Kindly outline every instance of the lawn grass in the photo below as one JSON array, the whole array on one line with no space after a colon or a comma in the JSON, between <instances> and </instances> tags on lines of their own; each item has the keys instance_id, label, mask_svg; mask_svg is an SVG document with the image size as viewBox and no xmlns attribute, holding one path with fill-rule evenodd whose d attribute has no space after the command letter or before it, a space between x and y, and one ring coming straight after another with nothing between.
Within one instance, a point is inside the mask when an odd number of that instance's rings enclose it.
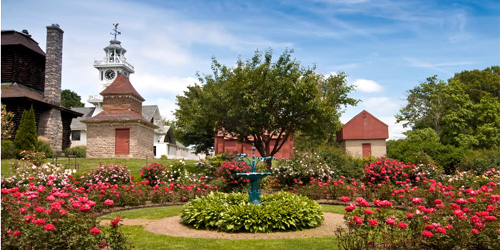
<instances>
[{"instance_id":1,"label":"lawn grass","mask_svg":"<svg viewBox=\"0 0 500 250\"><path fill-rule=\"evenodd\" d=\"M183 206L166 206L164 207L156 207L136 209L123 211L119 212L114 212L98 218L101 219L114 219L117 217L131 219L141 218L142 219L158 219L175 216L181 214Z\"/></svg>"},{"instance_id":2,"label":"lawn grass","mask_svg":"<svg viewBox=\"0 0 500 250\"><path fill-rule=\"evenodd\" d=\"M99 217L99 219L114 219L117 217L131 219L141 218L144 219L159 219L173 216L181 214L183 206L165 206L163 207L156 207L142 208L115 212ZM321 205L322 212L327 212L341 214L345 211L343 205Z\"/></svg>"},{"instance_id":3,"label":"lawn grass","mask_svg":"<svg viewBox=\"0 0 500 250\"><path fill-rule=\"evenodd\" d=\"M291 250L295 250L306 249L310 250L321 249L339 249L336 237L322 237L308 238L286 239L254 239L242 240L220 239L208 239L180 237L175 237L152 233L145 230L143 226L122 226L122 230L133 249L143 249L147 250L154 249L184 249L188 250L209 249L234 250L262 249ZM113 219L117 216L124 218L128 218L159 219L180 214L182 210L182 206L169 206L165 207L158 207L130 210L114 213L99 218L102 219ZM338 205L321 205L323 211L327 212L342 213L344 206Z\"/></svg>"},{"instance_id":4,"label":"lawn grass","mask_svg":"<svg viewBox=\"0 0 500 250\"><path fill-rule=\"evenodd\" d=\"M143 226L123 226L122 230L128 240L132 245L134 249L142 249L146 250L157 249L171 249L188 250L209 249L232 250L264 249L289 250L299 250L306 249L310 250L323 249L339 249L336 237L299 238L295 239L269 239L265 240L261 239L237 240L225 239L206 239L196 238L174 237L152 233L145 230Z\"/></svg>"},{"instance_id":5,"label":"lawn grass","mask_svg":"<svg viewBox=\"0 0 500 250\"><path fill-rule=\"evenodd\" d=\"M157 162L166 165L167 165L176 160L168 159L155 159L151 158L147 159L131 159L109 158L77 158L77 163L79 166L78 173L89 172L93 169L100 166L102 164L108 165L111 164L123 166L127 166L133 176L135 180L139 180L140 174L140 169L147 164L149 165L153 162ZM1 159L1 174L7 177L12 175L9 163L15 161L15 159ZM185 160L186 164L186 168L189 172L196 173L201 171L195 168L196 160ZM59 158L58 163L64 164L68 163L68 158ZM45 160L48 162L53 162L53 158L50 158ZM70 161L74 164L74 158Z\"/></svg>"}]
</instances>

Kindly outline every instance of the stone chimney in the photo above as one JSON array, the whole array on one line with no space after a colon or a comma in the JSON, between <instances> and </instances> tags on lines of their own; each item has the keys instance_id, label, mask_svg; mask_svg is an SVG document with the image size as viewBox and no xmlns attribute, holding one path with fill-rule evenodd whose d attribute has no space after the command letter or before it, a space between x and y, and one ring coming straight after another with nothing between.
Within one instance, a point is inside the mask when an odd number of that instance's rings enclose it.
<instances>
[{"instance_id":1,"label":"stone chimney","mask_svg":"<svg viewBox=\"0 0 500 250\"><path fill-rule=\"evenodd\" d=\"M63 31L58 24L52 24L51 26L47 26L46 57L45 78L44 101L57 105L59 105L61 97L62 61L63 35Z\"/></svg>"},{"instance_id":2,"label":"stone chimney","mask_svg":"<svg viewBox=\"0 0 500 250\"><path fill-rule=\"evenodd\" d=\"M60 106L61 93L62 65L62 56L63 32L57 24L52 25L47 27L46 65L45 70L45 77L44 100L45 102ZM62 119L60 110L53 108L41 113L38 124L38 135L43 136L49 139L52 148L57 152L62 151L63 129Z\"/></svg>"}]
</instances>

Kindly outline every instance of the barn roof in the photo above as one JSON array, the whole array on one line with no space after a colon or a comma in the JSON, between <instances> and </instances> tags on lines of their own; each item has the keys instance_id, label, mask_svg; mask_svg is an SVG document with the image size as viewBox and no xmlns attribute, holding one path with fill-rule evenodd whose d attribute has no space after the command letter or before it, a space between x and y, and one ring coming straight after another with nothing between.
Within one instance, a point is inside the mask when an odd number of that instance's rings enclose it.
<instances>
[{"instance_id":1,"label":"barn roof","mask_svg":"<svg viewBox=\"0 0 500 250\"><path fill-rule=\"evenodd\" d=\"M389 136L388 129L388 125L381 121L377 118L365 110L364 110L349 121L342 127L341 131L337 132L337 141L349 140L372 139L387 139Z\"/></svg>"}]
</instances>

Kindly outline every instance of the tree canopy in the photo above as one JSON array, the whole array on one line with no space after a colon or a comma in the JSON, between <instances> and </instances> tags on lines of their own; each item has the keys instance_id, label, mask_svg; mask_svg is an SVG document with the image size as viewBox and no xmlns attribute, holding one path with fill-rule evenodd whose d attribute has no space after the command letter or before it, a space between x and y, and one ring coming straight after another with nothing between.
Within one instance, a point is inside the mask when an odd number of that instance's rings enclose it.
<instances>
[{"instance_id":1,"label":"tree canopy","mask_svg":"<svg viewBox=\"0 0 500 250\"><path fill-rule=\"evenodd\" d=\"M65 89L61 91L61 106L69 108L74 107L84 107L84 103L81 102L81 97L76 93L68 89Z\"/></svg>"},{"instance_id":2,"label":"tree canopy","mask_svg":"<svg viewBox=\"0 0 500 250\"><path fill-rule=\"evenodd\" d=\"M401 109L400 113L396 115L397 122L403 122L405 127L409 126L414 129L432 128L439 136L441 144L467 148L489 148L500 146L500 66L494 66L483 70L464 71L456 74L446 82L442 80L438 80L436 76L427 78L427 81L412 89L407 91L407 105Z\"/></svg>"},{"instance_id":3,"label":"tree canopy","mask_svg":"<svg viewBox=\"0 0 500 250\"><path fill-rule=\"evenodd\" d=\"M214 138L216 131L235 137L244 142L251 142L262 156L272 156L278 152L286 140L290 139L298 131L304 134L319 136L325 138L339 129L339 117L342 106L355 105L358 101L348 97L348 93L353 90L352 86L347 86L344 73L328 77L314 72L315 68L301 66L299 61L291 58L292 51L286 50L273 62L272 49L265 52L256 51L253 57L244 61L240 57L234 66L230 67L221 64L213 57L212 62L213 74L198 77L202 84L189 87L183 96L177 96L177 103L179 107L175 113L181 136L181 140L187 144L193 144L200 151L207 151L213 148ZM271 139L276 139L276 143L272 146Z\"/></svg>"}]
</instances>

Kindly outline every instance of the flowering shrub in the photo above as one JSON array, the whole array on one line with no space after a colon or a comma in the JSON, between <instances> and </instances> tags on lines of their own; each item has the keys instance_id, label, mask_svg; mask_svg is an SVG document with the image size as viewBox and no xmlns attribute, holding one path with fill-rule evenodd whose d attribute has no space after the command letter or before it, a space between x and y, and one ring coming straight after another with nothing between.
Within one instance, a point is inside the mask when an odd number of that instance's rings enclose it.
<instances>
[{"instance_id":1,"label":"flowering shrub","mask_svg":"<svg viewBox=\"0 0 500 250\"><path fill-rule=\"evenodd\" d=\"M1 247L7 249L97 249L109 242L113 249L124 249L125 242L120 230L116 228L108 231L100 227L91 212L96 205L95 201L88 199L81 189L75 189L69 185L60 189L48 186L48 183L37 185L31 181L28 188L5 188L1 190L2 197L1 236Z\"/></svg>"},{"instance_id":2,"label":"flowering shrub","mask_svg":"<svg viewBox=\"0 0 500 250\"><path fill-rule=\"evenodd\" d=\"M160 186L156 185L153 189L152 196L152 203L162 203L176 201L180 201L185 202L191 200L197 196L202 196L206 195L212 191L215 191L219 188L203 183L199 184L188 184L171 183L165 186Z\"/></svg>"},{"instance_id":3,"label":"flowering shrub","mask_svg":"<svg viewBox=\"0 0 500 250\"><path fill-rule=\"evenodd\" d=\"M301 153L296 151L295 158L288 160L279 162L277 167L272 167L271 171L273 176L282 184L290 186L293 186L295 182L294 180L301 181L305 183L309 182L311 177L319 180L325 182L330 179L334 177L334 172L332 168L323 162L322 158L318 154L305 152Z\"/></svg>"},{"instance_id":4,"label":"flowering shrub","mask_svg":"<svg viewBox=\"0 0 500 250\"><path fill-rule=\"evenodd\" d=\"M81 177L82 184L85 186L90 186L94 184L104 183L115 184L126 184L131 183L132 179L130 171L126 167L110 164L112 165L102 165L99 167L94 169L89 173L83 173Z\"/></svg>"},{"instance_id":5,"label":"flowering shrub","mask_svg":"<svg viewBox=\"0 0 500 250\"><path fill-rule=\"evenodd\" d=\"M14 188L12 187L27 188L31 182L37 185L46 184L47 186L60 188L65 186L68 182L72 175L76 170L66 169L57 166L50 163L45 164L37 166L38 165L33 165L31 161L18 160L11 165L13 176L5 178L2 174L2 182L1 184L2 188Z\"/></svg>"},{"instance_id":6,"label":"flowering shrub","mask_svg":"<svg viewBox=\"0 0 500 250\"><path fill-rule=\"evenodd\" d=\"M149 185L153 187L154 186L158 184L162 180L164 180L167 175L167 168L162 164L155 162L154 162L148 166L143 166L141 169L140 174L142 179L146 180Z\"/></svg>"},{"instance_id":7,"label":"flowering shrub","mask_svg":"<svg viewBox=\"0 0 500 250\"><path fill-rule=\"evenodd\" d=\"M178 160L169 165L168 167L168 171L165 182L178 182L183 183L187 181L189 181L189 174L186 169L185 166L186 166L184 161L182 160Z\"/></svg>"},{"instance_id":8,"label":"flowering shrub","mask_svg":"<svg viewBox=\"0 0 500 250\"><path fill-rule=\"evenodd\" d=\"M88 198L96 202L96 206L94 207L94 211L99 211L103 209L110 208L114 206L120 207L121 206L134 206L141 205L145 204L148 197L149 191L149 187L145 184L136 183L122 184L118 184L100 183L98 184L94 184L85 189L82 187L79 189L86 194Z\"/></svg>"},{"instance_id":9,"label":"flowering shrub","mask_svg":"<svg viewBox=\"0 0 500 250\"><path fill-rule=\"evenodd\" d=\"M39 166L43 165L44 162L46 157L44 152L28 151L24 150L19 153L20 159L20 160L13 163L12 162L12 167L14 167L15 168L17 164L22 164L23 162L27 163L31 163L32 165Z\"/></svg>"},{"instance_id":10,"label":"flowering shrub","mask_svg":"<svg viewBox=\"0 0 500 250\"><path fill-rule=\"evenodd\" d=\"M341 196L347 196L351 197L357 192L358 188L358 182L352 179L349 183L343 175L340 179L336 180L328 180L325 182L319 181L318 179L311 177L309 182L305 183L301 181L294 179L294 186L289 188L292 192L306 196L312 199L337 199Z\"/></svg>"},{"instance_id":11,"label":"flowering shrub","mask_svg":"<svg viewBox=\"0 0 500 250\"><path fill-rule=\"evenodd\" d=\"M496 183L491 182L476 189L470 188L455 187L431 180L425 182L425 188L420 187L409 190L414 194L409 203L409 211L405 214L398 213L392 207L392 202L376 200L372 203L376 208L367 208L371 204L362 198L356 199L357 206L353 203L347 206L345 217L349 229L336 229L342 248L347 249L360 248L415 249L500 249L500 188ZM419 198L414 195L421 195Z\"/></svg>"},{"instance_id":12,"label":"flowering shrub","mask_svg":"<svg viewBox=\"0 0 500 250\"><path fill-rule=\"evenodd\" d=\"M223 191L229 191L238 190L249 181L240 176L237 176L237 173L246 173L250 172L251 168L245 162L241 161L232 161L230 162L225 162L220 166L216 170L216 175L222 182L219 188Z\"/></svg>"},{"instance_id":13,"label":"flowering shrub","mask_svg":"<svg viewBox=\"0 0 500 250\"><path fill-rule=\"evenodd\" d=\"M422 164L417 166L414 164L405 164L401 162L387 158L382 157L376 161L371 163L365 167L365 181L369 184L383 184L387 182L391 182L396 184L403 183L414 183L424 179L431 178L437 175L441 175L434 165L424 165Z\"/></svg>"}]
</instances>

